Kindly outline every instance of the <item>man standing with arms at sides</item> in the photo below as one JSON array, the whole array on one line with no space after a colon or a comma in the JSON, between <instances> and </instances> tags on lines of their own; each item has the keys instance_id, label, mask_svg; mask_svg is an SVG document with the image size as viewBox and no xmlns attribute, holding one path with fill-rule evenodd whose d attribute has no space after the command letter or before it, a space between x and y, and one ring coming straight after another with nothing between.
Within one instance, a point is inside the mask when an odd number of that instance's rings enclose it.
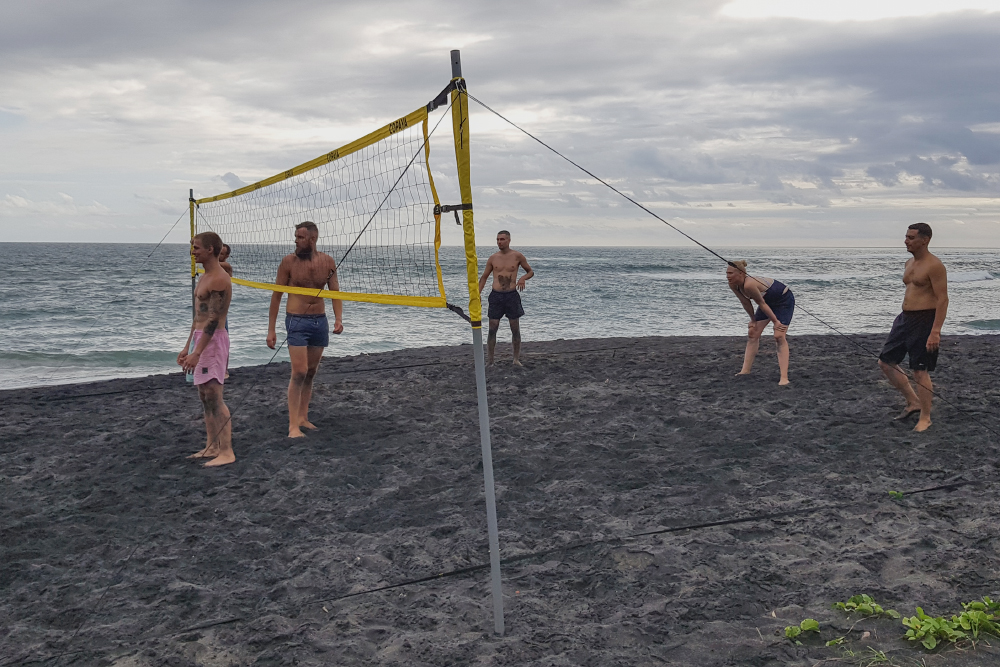
<instances>
[{"instance_id":1,"label":"man standing with arms at sides","mask_svg":"<svg viewBox=\"0 0 1000 667\"><path fill-rule=\"evenodd\" d=\"M301 428L317 429L308 419L308 412L314 378L325 347L329 345L329 324L326 316L324 299L322 297L288 293L285 323L287 334L287 343L291 364L291 377L288 389L289 426L288 438L304 437ZM275 284L314 289L318 292L325 289L340 291L334 258L316 249L319 232L317 227L312 221L305 221L295 226L295 252L284 257L278 268ZM266 340L268 347L274 349L276 345L276 320L284 292L274 292L270 303L268 332ZM336 322L332 332L339 335L343 330L341 300L331 299Z\"/></svg>"},{"instance_id":2,"label":"man standing with arms at sides","mask_svg":"<svg viewBox=\"0 0 1000 667\"><path fill-rule=\"evenodd\" d=\"M493 364L497 333L501 318L506 315L508 319L512 335L513 357L514 365L521 366L519 359L521 341L519 327L519 319L524 313L518 291L523 291L527 280L533 277L534 273L523 255L519 252L510 249L510 232L503 230L497 234L497 245L500 250L489 258L479 282L479 290L482 291L491 272L494 278L489 300L488 366ZM522 267L526 274L517 280L518 272Z\"/></svg>"},{"instance_id":3,"label":"man standing with arms at sides","mask_svg":"<svg viewBox=\"0 0 1000 667\"><path fill-rule=\"evenodd\" d=\"M920 415L914 430L921 433L931 426L933 387L929 374L936 367L942 327L946 317L948 304L946 268L940 260L927 250L933 231L925 222L909 225L904 241L907 249L913 256L905 265L903 279L906 287L901 314L896 318L879 358L879 366L889 381L907 399L903 412L895 419L905 419L917 411ZM907 354L917 388L916 393L899 364Z\"/></svg>"},{"instance_id":4,"label":"man standing with arms at sides","mask_svg":"<svg viewBox=\"0 0 1000 667\"><path fill-rule=\"evenodd\" d=\"M191 250L196 262L202 265L205 271L199 280L195 292L195 309L191 331L177 362L187 372L192 372L203 404L207 435L207 447L188 458L211 458L204 466L210 467L224 465L234 462L230 413L223 399L223 385L229 353L229 339L225 326L232 295L232 287L229 275L221 268L218 257L223 245L220 237L211 231L197 234L191 241ZM192 341L195 347L188 353Z\"/></svg>"}]
</instances>

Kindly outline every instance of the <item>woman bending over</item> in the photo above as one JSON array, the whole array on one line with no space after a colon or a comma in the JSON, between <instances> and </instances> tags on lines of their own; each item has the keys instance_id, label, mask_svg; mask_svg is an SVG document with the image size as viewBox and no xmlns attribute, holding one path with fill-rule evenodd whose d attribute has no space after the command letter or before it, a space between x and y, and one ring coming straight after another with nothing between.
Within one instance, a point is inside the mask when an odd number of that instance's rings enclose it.
<instances>
[{"instance_id":1,"label":"woman bending over","mask_svg":"<svg viewBox=\"0 0 1000 667\"><path fill-rule=\"evenodd\" d=\"M773 332L776 345L780 371L779 385L788 385L789 350L786 335L793 314L795 301L792 292L786 285L774 279L748 275L746 271L747 261L741 260L730 262L726 272L727 280L730 288L738 298L751 319L748 325L748 339L742 371L738 375L749 375L759 347L760 337L769 322L774 324ZM753 303L758 305L755 313Z\"/></svg>"}]
</instances>

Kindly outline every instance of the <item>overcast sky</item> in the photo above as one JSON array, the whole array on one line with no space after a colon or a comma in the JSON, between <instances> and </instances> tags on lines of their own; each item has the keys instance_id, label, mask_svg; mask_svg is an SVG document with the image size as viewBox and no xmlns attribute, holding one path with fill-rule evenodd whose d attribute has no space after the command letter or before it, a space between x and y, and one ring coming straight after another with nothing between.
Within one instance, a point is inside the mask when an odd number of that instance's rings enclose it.
<instances>
[{"instance_id":1,"label":"overcast sky","mask_svg":"<svg viewBox=\"0 0 1000 667\"><path fill-rule=\"evenodd\" d=\"M335 3L324 0L186 2L4 0L0 13L0 241L157 241L184 211L189 187L200 197L227 191L316 157L426 103L450 80L449 49L460 48L470 92L706 243L721 245L899 245L907 223L924 220L935 228L935 243L944 246L1000 246L1000 0L816 1L776 0L617 2L450 2L443 0ZM485 245L502 225L513 232L514 245L686 245L684 239L474 105L471 120L474 198L479 238ZM457 200L449 122L433 139L431 161L444 203ZM460 242L454 224L444 226L445 243ZM186 219L169 240L186 241Z\"/></svg>"}]
</instances>

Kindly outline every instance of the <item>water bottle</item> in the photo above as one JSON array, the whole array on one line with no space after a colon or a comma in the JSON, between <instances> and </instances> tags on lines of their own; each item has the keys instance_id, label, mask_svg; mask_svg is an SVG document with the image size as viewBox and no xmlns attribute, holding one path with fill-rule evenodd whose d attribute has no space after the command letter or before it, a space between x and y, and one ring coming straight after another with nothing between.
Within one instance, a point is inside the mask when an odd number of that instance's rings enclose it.
<instances>
[{"instance_id":1,"label":"water bottle","mask_svg":"<svg viewBox=\"0 0 1000 667\"><path fill-rule=\"evenodd\" d=\"M186 372L185 377L186 382L193 385L194 379L194 374L193 370ZM188 353L190 354L194 351L195 345L194 337L192 335L192 339L189 345Z\"/></svg>"}]
</instances>

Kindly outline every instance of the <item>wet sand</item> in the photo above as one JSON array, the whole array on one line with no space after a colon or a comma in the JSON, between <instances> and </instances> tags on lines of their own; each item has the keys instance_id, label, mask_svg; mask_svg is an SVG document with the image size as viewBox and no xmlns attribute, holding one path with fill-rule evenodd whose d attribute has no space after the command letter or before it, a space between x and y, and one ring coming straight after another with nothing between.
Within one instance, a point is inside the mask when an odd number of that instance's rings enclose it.
<instances>
[{"instance_id":1,"label":"wet sand","mask_svg":"<svg viewBox=\"0 0 1000 667\"><path fill-rule=\"evenodd\" d=\"M899 621L861 621L839 648L822 646L854 624L830 604L863 592L909 616L918 605L933 615L956 613L960 602L1000 593L1000 542L997 439L981 423L998 432L1000 336L946 337L934 381L943 395L966 412L937 400L933 428L923 435L892 419L902 407L873 362L842 337L792 337L792 386L780 388L772 341L765 339L753 376L737 378L745 340L719 337L576 340L525 344L525 369L511 367L509 346L501 345L489 381L507 631L504 637L493 636L487 569L371 593L364 591L489 562L471 347L433 348L327 360L318 375L311 416L320 429L301 441L287 441L284 405L288 365L235 369L225 395L234 415L235 464L211 471L183 458L203 447L204 433L197 393L177 375L0 393L0 664L105 665L813 665L824 659L857 665L874 648L904 665L1000 665L1000 639L972 650L927 652L904 641ZM819 620L822 634L797 647L783 637L782 628L808 617ZM892 500L887 492L942 487ZM877 350L882 338L859 336L853 340Z\"/></svg>"}]
</instances>

